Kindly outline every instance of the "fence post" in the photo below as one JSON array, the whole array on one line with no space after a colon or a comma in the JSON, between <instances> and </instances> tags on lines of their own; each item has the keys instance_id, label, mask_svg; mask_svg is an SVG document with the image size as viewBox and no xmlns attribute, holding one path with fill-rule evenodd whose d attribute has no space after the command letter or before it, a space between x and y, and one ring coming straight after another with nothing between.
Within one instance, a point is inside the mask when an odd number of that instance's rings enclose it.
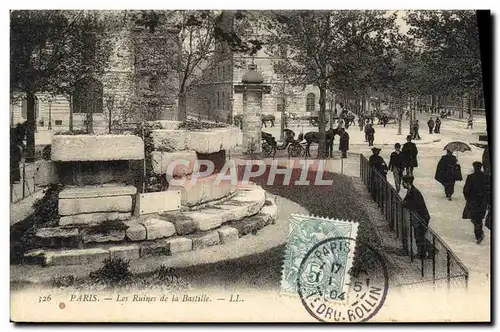
<instances>
[{"instance_id":1,"label":"fence post","mask_svg":"<svg viewBox=\"0 0 500 332\"><path fill-rule=\"evenodd\" d=\"M435 242L435 237L432 233L432 243L433 247L432 252L432 267L433 281L435 285L436 277L436 262L435 255L436 257Z\"/></svg>"},{"instance_id":2,"label":"fence post","mask_svg":"<svg viewBox=\"0 0 500 332\"><path fill-rule=\"evenodd\" d=\"M448 249L446 249L447 259L447 284L448 290L450 287L450 263L451 265L450 259L451 261L450 253Z\"/></svg>"},{"instance_id":3,"label":"fence post","mask_svg":"<svg viewBox=\"0 0 500 332\"><path fill-rule=\"evenodd\" d=\"M22 175L23 179L22 180L22 198L24 199L26 197L25 194L26 176L25 169L25 161L23 161L23 170Z\"/></svg>"}]
</instances>

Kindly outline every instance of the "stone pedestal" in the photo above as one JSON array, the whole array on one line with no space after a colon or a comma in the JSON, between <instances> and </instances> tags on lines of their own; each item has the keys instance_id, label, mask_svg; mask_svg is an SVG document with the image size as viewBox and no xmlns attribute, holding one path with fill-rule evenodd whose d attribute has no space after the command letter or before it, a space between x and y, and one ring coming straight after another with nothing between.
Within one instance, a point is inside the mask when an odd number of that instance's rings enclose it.
<instances>
[{"instance_id":1,"label":"stone pedestal","mask_svg":"<svg viewBox=\"0 0 500 332\"><path fill-rule=\"evenodd\" d=\"M262 93L270 93L270 85L263 85L264 80L261 74L256 71L256 65L252 64L242 78L242 85L235 85L235 93L243 93L243 109L242 126L243 140L242 144L244 152L251 155L260 154L262 151L261 139L262 127Z\"/></svg>"},{"instance_id":2,"label":"stone pedestal","mask_svg":"<svg viewBox=\"0 0 500 332\"><path fill-rule=\"evenodd\" d=\"M262 153L261 143L262 121L261 122L262 110L261 104L262 102L262 93L260 89L254 87L254 89L248 89L244 94L244 111L242 125L243 143L244 151L248 153Z\"/></svg>"}]
</instances>

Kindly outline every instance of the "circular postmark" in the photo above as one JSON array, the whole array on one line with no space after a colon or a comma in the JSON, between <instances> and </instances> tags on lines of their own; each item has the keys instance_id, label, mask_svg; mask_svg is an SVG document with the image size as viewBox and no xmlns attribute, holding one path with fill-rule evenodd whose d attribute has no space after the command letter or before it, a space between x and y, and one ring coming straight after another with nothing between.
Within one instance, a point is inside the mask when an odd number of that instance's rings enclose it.
<instances>
[{"instance_id":1,"label":"circular postmark","mask_svg":"<svg viewBox=\"0 0 500 332\"><path fill-rule=\"evenodd\" d=\"M389 285L387 268L384 260L380 253L371 247L351 238L343 237L335 237L322 240L312 247L303 258L299 268L297 291L305 308L313 317L322 322L336 322L340 323L361 322L367 321L374 317L383 305L387 294ZM362 259L350 272L353 259ZM365 260L368 264L362 264Z\"/></svg>"}]
</instances>

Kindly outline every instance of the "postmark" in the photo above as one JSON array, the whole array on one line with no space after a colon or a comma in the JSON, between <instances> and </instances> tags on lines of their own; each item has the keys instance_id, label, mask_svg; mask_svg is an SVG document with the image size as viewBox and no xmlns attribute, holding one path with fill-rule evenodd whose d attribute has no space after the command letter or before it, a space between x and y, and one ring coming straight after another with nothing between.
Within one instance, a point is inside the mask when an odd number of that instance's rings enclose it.
<instances>
[{"instance_id":1,"label":"postmark","mask_svg":"<svg viewBox=\"0 0 500 332\"><path fill-rule=\"evenodd\" d=\"M348 264L346 258L356 242L353 238L343 237L333 237L321 241L315 244L307 253L300 264L297 281L297 292L305 309L314 317L321 322L338 322L342 323L365 322L373 318L383 306L389 287L388 273L384 259L376 250L362 243L357 242L356 249L357 253L370 258L368 264L361 263L351 270L352 266ZM365 259L358 256L354 259ZM346 278L351 274L351 278Z\"/></svg>"},{"instance_id":2,"label":"postmark","mask_svg":"<svg viewBox=\"0 0 500 332\"><path fill-rule=\"evenodd\" d=\"M323 240L328 238L343 237L355 239L357 236L358 224L354 222L308 215L292 214L290 217L290 225L282 271L281 294L288 295L297 296L297 282L301 263L312 247ZM351 246L350 250L342 253L342 264L348 267L341 270L337 276L336 282L338 282L339 290L345 290L345 284L349 282L349 268L352 263L355 247L355 241L348 244Z\"/></svg>"}]
</instances>

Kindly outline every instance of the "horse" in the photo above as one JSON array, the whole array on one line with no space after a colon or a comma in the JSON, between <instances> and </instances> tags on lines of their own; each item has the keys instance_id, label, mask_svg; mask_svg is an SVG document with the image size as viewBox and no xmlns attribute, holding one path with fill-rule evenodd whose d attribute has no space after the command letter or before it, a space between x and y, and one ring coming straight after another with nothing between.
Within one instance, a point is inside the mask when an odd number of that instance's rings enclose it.
<instances>
[{"instance_id":1,"label":"horse","mask_svg":"<svg viewBox=\"0 0 500 332\"><path fill-rule=\"evenodd\" d=\"M270 115L262 114L261 118L262 122L262 125L265 127L267 127L266 123L269 121L271 122L271 127L274 127L275 117L274 115Z\"/></svg>"},{"instance_id":2,"label":"horse","mask_svg":"<svg viewBox=\"0 0 500 332\"><path fill-rule=\"evenodd\" d=\"M326 146L328 155L331 157L333 152L333 142L336 134L340 136L340 128L336 128L334 129L330 129L327 131L325 131ZM319 145L320 137L320 133L318 132L308 132L303 136L307 143L306 146L306 157L310 157L310 145L313 143L318 143Z\"/></svg>"}]
</instances>

